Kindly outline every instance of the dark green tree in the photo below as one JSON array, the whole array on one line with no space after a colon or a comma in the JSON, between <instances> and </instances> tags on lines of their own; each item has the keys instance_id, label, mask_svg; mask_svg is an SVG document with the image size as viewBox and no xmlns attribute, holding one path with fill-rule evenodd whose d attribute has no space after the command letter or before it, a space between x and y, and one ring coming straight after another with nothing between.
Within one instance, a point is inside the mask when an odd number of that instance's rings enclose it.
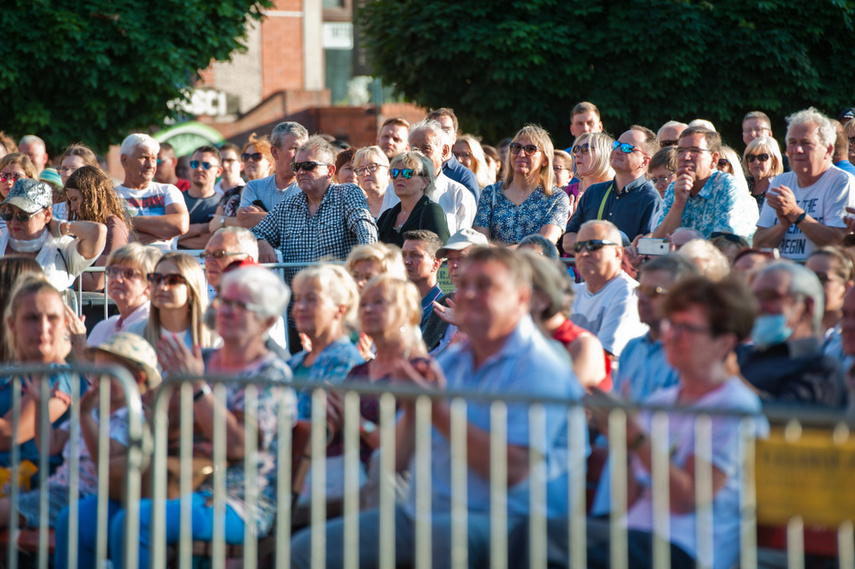
<instances>
[{"instance_id":1,"label":"dark green tree","mask_svg":"<svg viewBox=\"0 0 855 569\"><path fill-rule=\"evenodd\" d=\"M812 105L832 115L855 102L850 93L852 67L847 63L855 47L855 3L850 0L817 0L812 2L721 0L569 0L366 0L357 17L375 74L408 99L427 107L452 106L466 129L482 134L489 140L511 135L526 122L537 122L548 128L560 147L570 143L569 111L576 102L589 99L600 107L607 129L618 134L633 122L656 128L667 120L710 119L724 134L726 139L741 148L739 131L742 115L751 110L763 110L772 117L775 133L783 135L783 116Z\"/></svg>"},{"instance_id":2,"label":"dark green tree","mask_svg":"<svg viewBox=\"0 0 855 569\"><path fill-rule=\"evenodd\" d=\"M240 48L248 19L260 20L262 8L271 6L270 0L161 0L150 2L123 0L7 0L0 12L0 27L3 31L0 52L0 128L17 137L29 133L39 134L55 153L72 141L81 141L101 150L123 138L131 130L159 126L170 113L166 103L181 96L193 84L199 70L207 67L212 60L227 61L233 51Z\"/></svg>"}]
</instances>

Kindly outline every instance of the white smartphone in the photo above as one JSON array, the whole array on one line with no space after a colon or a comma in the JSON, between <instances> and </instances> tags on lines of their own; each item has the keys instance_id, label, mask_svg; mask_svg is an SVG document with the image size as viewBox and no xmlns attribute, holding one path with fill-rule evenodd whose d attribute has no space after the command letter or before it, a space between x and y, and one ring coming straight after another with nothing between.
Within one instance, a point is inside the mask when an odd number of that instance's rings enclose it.
<instances>
[{"instance_id":1,"label":"white smartphone","mask_svg":"<svg viewBox=\"0 0 855 569\"><path fill-rule=\"evenodd\" d=\"M670 251L670 246L667 239L649 238L641 238L638 242L638 252L640 255L655 256L667 255Z\"/></svg>"}]
</instances>

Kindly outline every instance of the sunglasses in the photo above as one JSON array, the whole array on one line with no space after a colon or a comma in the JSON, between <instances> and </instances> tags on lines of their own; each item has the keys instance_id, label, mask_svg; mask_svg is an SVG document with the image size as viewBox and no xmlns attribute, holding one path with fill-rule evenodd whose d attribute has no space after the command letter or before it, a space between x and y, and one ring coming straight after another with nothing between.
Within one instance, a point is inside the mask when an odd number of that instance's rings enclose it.
<instances>
[{"instance_id":1,"label":"sunglasses","mask_svg":"<svg viewBox=\"0 0 855 569\"><path fill-rule=\"evenodd\" d=\"M590 151L589 145L587 143L585 144L573 146L571 150L573 154L577 154L588 155Z\"/></svg>"},{"instance_id":2,"label":"sunglasses","mask_svg":"<svg viewBox=\"0 0 855 569\"><path fill-rule=\"evenodd\" d=\"M665 147L676 146L678 142L678 140L663 140L660 142L660 146L664 148Z\"/></svg>"},{"instance_id":3,"label":"sunglasses","mask_svg":"<svg viewBox=\"0 0 855 569\"><path fill-rule=\"evenodd\" d=\"M720 158L717 164L719 169L730 167L730 165L729 161L725 158Z\"/></svg>"},{"instance_id":4,"label":"sunglasses","mask_svg":"<svg viewBox=\"0 0 855 569\"><path fill-rule=\"evenodd\" d=\"M150 273L146 275L146 280L154 287L158 287L162 282L165 286L172 287L182 284L186 284L186 280L181 274L170 274Z\"/></svg>"},{"instance_id":5,"label":"sunglasses","mask_svg":"<svg viewBox=\"0 0 855 569\"><path fill-rule=\"evenodd\" d=\"M241 156L241 160L244 162L252 161L257 162L261 161L264 157L262 153L256 152L251 154L249 153L243 153Z\"/></svg>"},{"instance_id":6,"label":"sunglasses","mask_svg":"<svg viewBox=\"0 0 855 569\"><path fill-rule=\"evenodd\" d=\"M26 175L22 173L16 173L0 173L0 182L9 182L14 183L18 180L26 177Z\"/></svg>"},{"instance_id":7,"label":"sunglasses","mask_svg":"<svg viewBox=\"0 0 855 569\"><path fill-rule=\"evenodd\" d=\"M456 152L458 153L453 153L454 157L459 161L464 160L469 160L472 156L471 152Z\"/></svg>"},{"instance_id":8,"label":"sunglasses","mask_svg":"<svg viewBox=\"0 0 855 569\"><path fill-rule=\"evenodd\" d=\"M598 240L579 241L574 244L574 249L576 253L580 252L584 249L590 252L599 250L606 246L618 246L618 244L609 241L596 239Z\"/></svg>"},{"instance_id":9,"label":"sunglasses","mask_svg":"<svg viewBox=\"0 0 855 569\"><path fill-rule=\"evenodd\" d=\"M142 273L136 269L126 268L118 266L110 266L105 269L105 272L108 278L115 279L121 276L123 280L129 280Z\"/></svg>"},{"instance_id":10,"label":"sunglasses","mask_svg":"<svg viewBox=\"0 0 855 569\"><path fill-rule=\"evenodd\" d=\"M748 163L752 163L756 160L759 162L765 162L770 159L770 155L765 153L759 154L746 154L745 159Z\"/></svg>"},{"instance_id":11,"label":"sunglasses","mask_svg":"<svg viewBox=\"0 0 855 569\"><path fill-rule=\"evenodd\" d=\"M658 287L639 285L635 289L635 294L638 296L644 296L648 298L654 298L668 294L668 290L662 287Z\"/></svg>"},{"instance_id":12,"label":"sunglasses","mask_svg":"<svg viewBox=\"0 0 855 569\"><path fill-rule=\"evenodd\" d=\"M219 260L228 257L240 255L246 255L246 253L240 252L227 252L222 249L211 251L204 251L198 255L199 258L207 261L211 259Z\"/></svg>"},{"instance_id":13,"label":"sunglasses","mask_svg":"<svg viewBox=\"0 0 855 569\"><path fill-rule=\"evenodd\" d=\"M520 152L524 152L526 156L531 156L540 150L536 145L526 145L524 146L518 143L514 142L509 145L509 149L511 153L515 155L520 154Z\"/></svg>"},{"instance_id":14,"label":"sunglasses","mask_svg":"<svg viewBox=\"0 0 855 569\"><path fill-rule=\"evenodd\" d=\"M410 168L405 169L393 168L391 171L391 175L393 179L397 179L399 176L403 176L404 179L411 179L416 172L412 169L408 169Z\"/></svg>"},{"instance_id":15,"label":"sunglasses","mask_svg":"<svg viewBox=\"0 0 855 569\"><path fill-rule=\"evenodd\" d=\"M15 213L11 211L7 210L2 212L0 215L5 222L10 222L14 219L21 223L27 223L37 212L33 213L19 212Z\"/></svg>"},{"instance_id":16,"label":"sunglasses","mask_svg":"<svg viewBox=\"0 0 855 569\"><path fill-rule=\"evenodd\" d=\"M630 154L634 151L638 150L637 151L646 156L646 154L642 150L635 146L629 143L622 143L619 141L614 141L612 146L614 150L620 149L620 151L626 154Z\"/></svg>"},{"instance_id":17,"label":"sunglasses","mask_svg":"<svg viewBox=\"0 0 855 569\"><path fill-rule=\"evenodd\" d=\"M189 161L190 169L196 170L201 165L204 171L210 170L214 165L207 161L201 162L197 160Z\"/></svg>"},{"instance_id":18,"label":"sunglasses","mask_svg":"<svg viewBox=\"0 0 855 569\"><path fill-rule=\"evenodd\" d=\"M264 309L259 305L234 299L225 298L221 296L216 296L213 302L216 308L219 309L228 308L233 311L241 310L240 311L260 312Z\"/></svg>"},{"instance_id":19,"label":"sunglasses","mask_svg":"<svg viewBox=\"0 0 855 569\"><path fill-rule=\"evenodd\" d=\"M383 165L375 163L373 163L357 168L352 171L357 175L373 174L377 169Z\"/></svg>"},{"instance_id":20,"label":"sunglasses","mask_svg":"<svg viewBox=\"0 0 855 569\"><path fill-rule=\"evenodd\" d=\"M311 161L304 162L295 162L291 164L291 168L294 173L301 171L299 170L307 171L311 171L315 170L319 166L331 166L331 164L326 163L322 163Z\"/></svg>"}]
</instances>

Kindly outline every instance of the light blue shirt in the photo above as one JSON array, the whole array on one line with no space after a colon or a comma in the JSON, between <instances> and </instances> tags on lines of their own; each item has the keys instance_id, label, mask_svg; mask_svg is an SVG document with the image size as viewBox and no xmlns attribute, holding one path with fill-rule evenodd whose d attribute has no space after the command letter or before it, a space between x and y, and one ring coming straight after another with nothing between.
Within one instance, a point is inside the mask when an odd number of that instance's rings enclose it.
<instances>
[{"instance_id":1,"label":"light blue shirt","mask_svg":"<svg viewBox=\"0 0 855 569\"><path fill-rule=\"evenodd\" d=\"M667 360L662 340L652 341L649 332L641 336L631 339L625 347L621 355L619 368L613 377L613 391L624 400L634 402L642 401L657 390L678 384L679 373L671 367Z\"/></svg>"},{"instance_id":2,"label":"light blue shirt","mask_svg":"<svg viewBox=\"0 0 855 569\"><path fill-rule=\"evenodd\" d=\"M469 344L454 346L439 356L438 361L447 378L449 389L473 390L498 396L533 395L579 400L584 393L566 359L562 360L526 314L500 351L476 368ZM507 408L507 444L517 446L535 448L547 456L547 515L564 516L568 512L567 488L567 410L565 406L545 406L546 432L534 433L530 442L528 404L509 404ZM451 482L450 477L451 451L449 441L434 428L431 443L432 460L431 464L432 512L449 512L451 504ZM490 486L488 481L470 469L468 473L468 505L471 512L488 512L490 503ZM508 490L508 515L527 515L529 508L529 483L527 479ZM490 406L488 402L470 401L467 407L468 424L490 431ZM410 470L413 477L406 511L411 517L415 512L415 490L418 486L419 474L411 461ZM583 438L587 454L587 428L571 435Z\"/></svg>"}]
</instances>

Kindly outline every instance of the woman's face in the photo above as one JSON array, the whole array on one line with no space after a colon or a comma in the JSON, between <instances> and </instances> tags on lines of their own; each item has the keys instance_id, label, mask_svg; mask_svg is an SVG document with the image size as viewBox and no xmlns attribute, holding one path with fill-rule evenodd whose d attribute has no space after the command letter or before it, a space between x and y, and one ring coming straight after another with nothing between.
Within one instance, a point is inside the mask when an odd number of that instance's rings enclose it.
<instances>
[{"instance_id":1,"label":"woman's face","mask_svg":"<svg viewBox=\"0 0 855 569\"><path fill-rule=\"evenodd\" d=\"M167 260L159 263L156 267L154 273L161 276L160 282L151 284L152 304L160 310L172 310L189 309L191 294L188 286L175 262Z\"/></svg>"},{"instance_id":2,"label":"woman's face","mask_svg":"<svg viewBox=\"0 0 855 569\"><path fill-rule=\"evenodd\" d=\"M82 203L83 198L82 194L78 189L72 188L67 188L65 192L68 203L68 210L74 213L79 216L80 214L80 207Z\"/></svg>"},{"instance_id":3,"label":"woman's face","mask_svg":"<svg viewBox=\"0 0 855 569\"><path fill-rule=\"evenodd\" d=\"M843 272L838 259L824 254L810 256L806 262L805 266L816 274L823 286L826 301L825 310L828 311L842 310L844 297L850 285L839 275Z\"/></svg>"},{"instance_id":4,"label":"woman's face","mask_svg":"<svg viewBox=\"0 0 855 569\"><path fill-rule=\"evenodd\" d=\"M398 177L393 179L394 190L399 199L403 200L404 198L416 197L420 198L423 194L428 184L428 178L422 176L412 169L405 168L402 163L392 170L398 169L399 173ZM407 179L404 175L408 172L412 172L411 178Z\"/></svg>"},{"instance_id":5,"label":"woman's face","mask_svg":"<svg viewBox=\"0 0 855 569\"><path fill-rule=\"evenodd\" d=\"M4 213L9 212L13 217L6 224L11 237L20 240L31 240L39 238L51 217L51 207L34 214L28 214L16 206L8 204L3 209Z\"/></svg>"},{"instance_id":6,"label":"woman's face","mask_svg":"<svg viewBox=\"0 0 855 569\"><path fill-rule=\"evenodd\" d=\"M378 286L374 286L365 294L361 297L359 307L359 319L362 332L373 338L401 330L403 323L399 310L385 297L382 289Z\"/></svg>"},{"instance_id":7,"label":"woman's face","mask_svg":"<svg viewBox=\"0 0 855 569\"><path fill-rule=\"evenodd\" d=\"M371 259L366 259L364 260L356 261L353 265L351 274L359 290L362 291L368 281L382 273L382 267L379 261Z\"/></svg>"},{"instance_id":8,"label":"woman's face","mask_svg":"<svg viewBox=\"0 0 855 569\"><path fill-rule=\"evenodd\" d=\"M349 161L343 165L337 172L337 178L339 183L342 184L348 183L353 184L358 184L356 173L355 175L354 170L353 162Z\"/></svg>"},{"instance_id":9,"label":"woman's face","mask_svg":"<svg viewBox=\"0 0 855 569\"><path fill-rule=\"evenodd\" d=\"M539 148L529 157L523 149L515 154L509 149L509 158L515 173L525 176L531 174L540 172L541 169L548 161L541 148ZM527 135L523 135L514 141L523 147L537 146Z\"/></svg>"},{"instance_id":10,"label":"woman's face","mask_svg":"<svg viewBox=\"0 0 855 569\"><path fill-rule=\"evenodd\" d=\"M292 310L292 314L298 330L312 338L316 337L336 326L340 327L345 308L334 303L330 297L322 288L318 282L312 279L301 279L296 281L293 290L293 296L294 302Z\"/></svg>"},{"instance_id":11,"label":"woman's face","mask_svg":"<svg viewBox=\"0 0 855 569\"><path fill-rule=\"evenodd\" d=\"M361 163L358 168L357 180L358 184L363 190L370 191L377 193L385 192L391 180L388 167L382 164L370 162Z\"/></svg>"},{"instance_id":12,"label":"woman's face","mask_svg":"<svg viewBox=\"0 0 855 569\"><path fill-rule=\"evenodd\" d=\"M64 305L56 292L45 290L20 297L17 307L7 323L9 327L10 337L14 339L20 361L38 363L58 363L63 361L67 352L68 345L65 339L67 322Z\"/></svg>"},{"instance_id":13,"label":"woman's face","mask_svg":"<svg viewBox=\"0 0 855 569\"><path fill-rule=\"evenodd\" d=\"M75 155L70 155L63 158L59 171L64 186L67 181L74 172L86 164L82 157Z\"/></svg>"},{"instance_id":14,"label":"woman's face","mask_svg":"<svg viewBox=\"0 0 855 569\"><path fill-rule=\"evenodd\" d=\"M474 172L474 162L469 145L463 141L457 141L452 148L452 152L456 159L464 166Z\"/></svg>"},{"instance_id":15,"label":"woman's face","mask_svg":"<svg viewBox=\"0 0 855 569\"><path fill-rule=\"evenodd\" d=\"M593 161L590 152L590 147L588 141L576 144L572 149L575 162L576 170L577 175L581 177L591 174L591 170L593 165Z\"/></svg>"},{"instance_id":16,"label":"woman's face","mask_svg":"<svg viewBox=\"0 0 855 569\"><path fill-rule=\"evenodd\" d=\"M485 158L488 168L487 183L491 184L496 182L501 173L501 163L495 160L491 157L488 154Z\"/></svg>"},{"instance_id":17,"label":"woman's face","mask_svg":"<svg viewBox=\"0 0 855 569\"><path fill-rule=\"evenodd\" d=\"M231 282L220 294L217 298L216 327L218 333L226 343L231 340L237 341L248 338L261 338L268 328L267 319L247 307L255 303L249 292L237 282Z\"/></svg>"},{"instance_id":18,"label":"woman's face","mask_svg":"<svg viewBox=\"0 0 855 569\"><path fill-rule=\"evenodd\" d=\"M563 188L568 185L572 175L571 164L562 156L556 156L553 161L553 169L555 176L555 185L560 188Z\"/></svg>"},{"instance_id":19,"label":"woman's face","mask_svg":"<svg viewBox=\"0 0 855 569\"><path fill-rule=\"evenodd\" d=\"M766 150L755 150L750 153L746 152L744 159L747 163L749 172L754 179L758 181L772 176L772 156Z\"/></svg>"},{"instance_id":20,"label":"woman's face","mask_svg":"<svg viewBox=\"0 0 855 569\"><path fill-rule=\"evenodd\" d=\"M128 263L122 264L117 263L106 268L107 276L107 295L121 307L136 307L148 300L150 288L145 276L137 266Z\"/></svg>"},{"instance_id":21,"label":"woman's face","mask_svg":"<svg viewBox=\"0 0 855 569\"><path fill-rule=\"evenodd\" d=\"M708 370L721 356L718 344L724 340L720 337L718 338L711 336L709 319L699 306L692 306L687 310L672 314L662 322L661 326L666 356L672 367L682 374Z\"/></svg>"},{"instance_id":22,"label":"woman's face","mask_svg":"<svg viewBox=\"0 0 855 569\"><path fill-rule=\"evenodd\" d=\"M28 178L20 164L12 164L0 169L0 193L4 199L5 199L17 180Z\"/></svg>"},{"instance_id":23,"label":"woman's face","mask_svg":"<svg viewBox=\"0 0 855 569\"><path fill-rule=\"evenodd\" d=\"M244 162L244 174L249 182L250 181L260 179L269 176L272 168L272 164L262 152L261 157L258 161L250 158ZM244 154L251 155L249 156L260 152L253 143L253 145L248 146Z\"/></svg>"}]
</instances>

